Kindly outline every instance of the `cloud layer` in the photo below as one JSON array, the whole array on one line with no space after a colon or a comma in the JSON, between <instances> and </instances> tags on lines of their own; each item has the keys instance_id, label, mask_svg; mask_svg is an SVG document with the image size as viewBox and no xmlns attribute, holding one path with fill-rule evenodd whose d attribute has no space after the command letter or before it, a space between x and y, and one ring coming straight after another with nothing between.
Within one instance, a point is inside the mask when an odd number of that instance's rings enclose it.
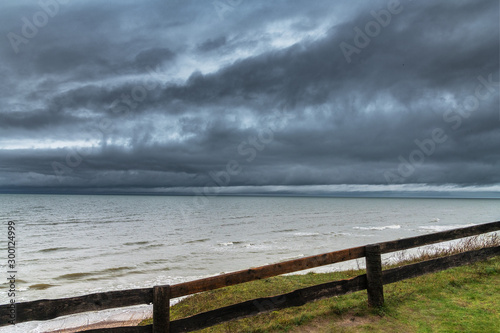
<instances>
[{"instance_id":1,"label":"cloud layer","mask_svg":"<svg viewBox=\"0 0 500 333\"><path fill-rule=\"evenodd\" d=\"M43 1L9 1L5 1L0 16L0 33L5 36L0 45L0 186L5 190L117 189L136 190L224 186L247 189L251 186L309 186L344 184L419 184L494 185L500 183L499 40L499 3L495 1L375 1L343 2L319 1L179 1Z\"/></svg>"}]
</instances>

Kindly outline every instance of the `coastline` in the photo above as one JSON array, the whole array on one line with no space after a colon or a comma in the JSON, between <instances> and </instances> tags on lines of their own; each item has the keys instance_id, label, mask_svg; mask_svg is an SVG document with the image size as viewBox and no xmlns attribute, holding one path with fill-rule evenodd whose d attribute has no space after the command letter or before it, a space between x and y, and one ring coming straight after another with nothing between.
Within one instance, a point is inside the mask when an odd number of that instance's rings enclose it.
<instances>
[{"instance_id":1,"label":"coastline","mask_svg":"<svg viewBox=\"0 0 500 333\"><path fill-rule=\"evenodd\" d=\"M44 332L51 333L55 332L68 333L97 329L130 326L135 326L144 320L152 318L152 305L140 305L130 307L110 309L101 311L89 312L62 317L53 320L41 322L29 322L11 326L9 332L30 332L37 333ZM430 245L420 248L420 251L407 251L399 255L386 257L384 261L384 265L392 265L419 257L426 257L428 258L436 256L447 255L456 251L460 252L472 248L490 246L494 243L498 242L498 232L484 234L482 237L472 237L444 242L440 246ZM334 269L329 265L331 267L319 267L286 274L283 276L296 277L305 275L309 272L322 273L347 273L351 270L355 270L355 267L340 269ZM187 297L178 297L172 305ZM355 259L343 263L351 262L353 264L358 262ZM364 265L362 264L356 268L362 269Z\"/></svg>"},{"instance_id":2,"label":"coastline","mask_svg":"<svg viewBox=\"0 0 500 333\"><path fill-rule=\"evenodd\" d=\"M52 331L48 331L45 333L71 333L95 329L112 328L130 326L137 326L143 319L134 319L136 320L122 321L108 321L91 324L83 326L76 327L58 330Z\"/></svg>"},{"instance_id":3,"label":"coastline","mask_svg":"<svg viewBox=\"0 0 500 333\"><path fill-rule=\"evenodd\" d=\"M9 326L0 327L0 332L5 333L71 333L93 329L110 328L124 326L135 326L142 321L152 317L152 305L139 305L137 306L112 309L100 311L75 314L46 321L39 321L27 322Z\"/></svg>"}]
</instances>

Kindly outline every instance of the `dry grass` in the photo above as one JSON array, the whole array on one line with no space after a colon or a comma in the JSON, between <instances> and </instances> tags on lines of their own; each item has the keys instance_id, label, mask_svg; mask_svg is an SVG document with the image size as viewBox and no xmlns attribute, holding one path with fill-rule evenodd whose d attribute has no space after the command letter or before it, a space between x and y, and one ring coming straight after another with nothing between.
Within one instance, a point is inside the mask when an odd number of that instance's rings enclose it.
<instances>
[{"instance_id":1,"label":"dry grass","mask_svg":"<svg viewBox=\"0 0 500 333\"><path fill-rule=\"evenodd\" d=\"M477 250L490 247L500 246L500 236L496 232L482 235L464 238L459 240L445 243L447 245L432 245L419 248L415 251L397 251L390 261L392 263L386 263L385 268L404 265L453 255L464 252Z\"/></svg>"}]
</instances>

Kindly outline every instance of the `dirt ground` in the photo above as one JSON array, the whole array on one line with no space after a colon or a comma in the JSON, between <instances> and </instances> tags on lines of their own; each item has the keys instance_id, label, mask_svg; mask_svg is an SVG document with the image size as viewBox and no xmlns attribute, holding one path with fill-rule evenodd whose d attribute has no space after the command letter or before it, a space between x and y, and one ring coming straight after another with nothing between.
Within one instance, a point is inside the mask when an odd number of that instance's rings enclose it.
<instances>
[{"instance_id":1,"label":"dirt ground","mask_svg":"<svg viewBox=\"0 0 500 333\"><path fill-rule=\"evenodd\" d=\"M337 320L333 326L332 321L326 318L319 319L313 320L311 323L298 327L290 332L295 333L312 333L333 332L332 329L335 328L339 329L344 328L350 328L365 324L371 323L376 321L380 319L380 318L374 316L366 317L362 317L356 316L353 314L346 313L348 314L343 315L341 321Z\"/></svg>"}]
</instances>

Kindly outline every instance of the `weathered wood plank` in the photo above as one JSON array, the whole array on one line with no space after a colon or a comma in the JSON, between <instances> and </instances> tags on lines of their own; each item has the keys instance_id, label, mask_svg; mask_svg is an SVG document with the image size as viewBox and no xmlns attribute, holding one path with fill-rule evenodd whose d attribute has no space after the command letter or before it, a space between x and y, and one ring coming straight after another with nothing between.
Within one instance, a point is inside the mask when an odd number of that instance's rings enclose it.
<instances>
[{"instance_id":1,"label":"weathered wood plank","mask_svg":"<svg viewBox=\"0 0 500 333\"><path fill-rule=\"evenodd\" d=\"M279 275L303 270L344 261L364 257L364 246L316 255L302 258L283 262L224 274L203 279L177 284L171 286L171 297L174 298L188 295L204 291L211 290L255 280L267 278Z\"/></svg>"},{"instance_id":2,"label":"weathered wood plank","mask_svg":"<svg viewBox=\"0 0 500 333\"><path fill-rule=\"evenodd\" d=\"M69 298L48 300L47 299L29 302L16 303L16 323L38 320L47 320L66 315L90 311L96 311L113 308L124 307L141 304L148 304L153 302L153 295L152 288L146 288L144 289L123 290L92 294ZM0 305L0 326L7 325L9 316L9 305Z\"/></svg>"},{"instance_id":3,"label":"weathered wood plank","mask_svg":"<svg viewBox=\"0 0 500 333\"><path fill-rule=\"evenodd\" d=\"M145 326L129 326L125 327L107 328L95 329L76 332L77 333L151 333L152 331L152 325L149 325Z\"/></svg>"},{"instance_id":4,"label":"weathered wood plank","mask_svg":"<svg viewBox=\"0 0 500 333\"><path fill-rule=\"evenodd\" d=\"M292 292L272 297L261 298L255 299L210 311L202 313L189 317L170 322L170 332L174 333L181 332L190 332L219 324L225 322L290 307L300 306L312 301L337 295L341 295L352 292L366 289L366 275L361 275L350 279L332 282L296 290Z\"/></svg>"},{"instance_id":5,"label":"weathered wood plank","mask_svg":"<svg viewBox=\"0 0 500 333\"><path fill-rule=\"evenodd\" d=\"M396 251L408 249L412 248L451 240L460 239L460 238L478 235L484 233L492 232L500 230L500 221L493 222L469 227L456 229L408 238L380 243L382 253L386 253Z\"/></svg>"},{"instance_id":6,"label":"weathered wood plank","mask_svg":"<svg viewBox=\"0 0 500 333\"><path fill-rule=\"evenodd\" d=\"M168 285L166 286L155 286L153 289L153 333L169 333L170 321L170 286Z\"/></svg>"},{"instance_id":7,"label":"weathered wood plank","mask_svg":"<svg viewBox=\"0 0 500 333\"><path fill-rule=\"evenodd\" d=\"M425 261L392 269L384 270L382 274L383 276L383 283L386 284L392 283L430 273L441 271L446 269L474 263L500 254L500 246L485 248L479 250L469 251L450 256Z\"/></svg>"},{"instance_id":8,"label":"weathered wood plank","mask_svg":"<svg viewBox=\"0 0 500 333\"><path fill-rule=\"evenodd\" d=\"M368 301L369 306L374 307L381 307L384 303L383 285L382 274L382 269L381 256L380 245L375 244L365 246L366 262L367 287Z\"/></svg>"}]
</instances>

